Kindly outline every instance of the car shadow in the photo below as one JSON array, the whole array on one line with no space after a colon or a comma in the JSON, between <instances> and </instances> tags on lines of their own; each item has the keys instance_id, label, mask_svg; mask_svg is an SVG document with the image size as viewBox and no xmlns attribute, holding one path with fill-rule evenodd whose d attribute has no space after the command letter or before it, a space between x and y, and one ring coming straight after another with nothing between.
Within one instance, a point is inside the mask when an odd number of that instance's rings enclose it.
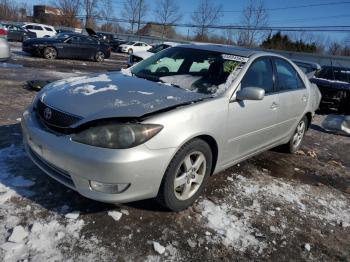
<instances>
[{"instance_id":1,"label":"car shadow","mask_svg":"<svg viewBox=\"0 0 350 262\"><path fill-rule=\"evenodd\" d=\"M78 211L82 214L87 214L105 212L111 210L117 210L125 207L129 207L141 210L156 211L167 211L159 206L153 199L149 200L139 201L122 205L107 204L89 199L66 187L55 180L48 176L30 160L25 151L22 142L22 136L20 124L7 125L0 126L0 167L2 170L0 173L0 183L14 192L23 199L27 199L34 202L44 208L52 212L63 215L72 211Z\"/></svg>"}]
</instances>

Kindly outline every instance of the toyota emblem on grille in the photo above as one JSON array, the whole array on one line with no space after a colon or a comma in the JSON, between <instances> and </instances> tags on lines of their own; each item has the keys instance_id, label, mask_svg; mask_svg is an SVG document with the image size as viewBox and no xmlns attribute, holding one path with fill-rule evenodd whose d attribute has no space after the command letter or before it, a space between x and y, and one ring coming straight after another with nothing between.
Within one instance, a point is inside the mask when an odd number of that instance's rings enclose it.
<instances>
[{"instance_id":1,"label":"toyota emblem on grille","mask_svg":"<svg viewBox=\"0 0 350 262\"><path fill-rule=\"evenodd\" d=\"M44 116L45 120L50 120L52 116L52 110L49 108L45 108L44 112Z\"/></svg>"}]
</instances>

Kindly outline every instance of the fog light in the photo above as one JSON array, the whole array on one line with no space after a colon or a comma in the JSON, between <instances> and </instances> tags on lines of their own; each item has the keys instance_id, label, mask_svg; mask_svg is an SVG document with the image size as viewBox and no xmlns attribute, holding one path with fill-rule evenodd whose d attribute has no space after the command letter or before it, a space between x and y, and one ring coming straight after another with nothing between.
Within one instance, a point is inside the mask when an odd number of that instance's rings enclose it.
<instances>
[{"instance_id":1,"label":"fog light","mask_svg":"<svg viewBox=\"0 0 350 262\"><path fill-rule=\"evenodd\" d=\"M98 192L113 194L118 194L123 192L126 191L130 184L113 184L103 183L95 181L89 181L91 189Z\"/></svg>"}]
</instances>

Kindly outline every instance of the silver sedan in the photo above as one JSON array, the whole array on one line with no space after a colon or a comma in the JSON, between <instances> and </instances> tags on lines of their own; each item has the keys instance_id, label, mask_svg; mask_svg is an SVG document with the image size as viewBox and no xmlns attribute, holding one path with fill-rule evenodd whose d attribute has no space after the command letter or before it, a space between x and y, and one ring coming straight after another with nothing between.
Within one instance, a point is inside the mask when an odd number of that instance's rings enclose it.
<instances>
[{"instance_id":1,"label":"silver sedan","mask_svg":"<svg viewBox=\"0 0 350 262\"><path fill-rule=\"evenodd\" d=\"M197 199L209 177L239 162L276 146L283 146L287 152L295 153L300 147L305 133L319 104L320 94L316 86L311 84L301 70L288 59L275 54L217 45L185 45L167 49L120 73L97 74L58 81L47 85L37 96L33 103L23 114L22 125L26 150L33 161L48 175L72 189L89 198L105 202L119 203L151 198L156 198L160 204L174 211L185 209Z\"/></svg>"}]
</instances>

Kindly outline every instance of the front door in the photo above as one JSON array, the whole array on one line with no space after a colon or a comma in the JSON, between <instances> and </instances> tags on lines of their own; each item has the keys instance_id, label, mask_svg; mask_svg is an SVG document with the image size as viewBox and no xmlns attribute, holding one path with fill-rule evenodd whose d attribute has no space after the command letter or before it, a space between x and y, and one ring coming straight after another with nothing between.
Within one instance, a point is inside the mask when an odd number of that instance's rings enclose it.
<instances>
[{"instance_id":1,"label":"front door","mask_svg":"<svg viewBox=\"0 0 350 262\"><path fill-rule=\"evenodd\" d=\"M257 58L253 63L252 63L241 82L240 88L243 89L247 87L257 87L265 89L265 97L259 101L234 101L229 104L227 139L228 141L228 155L227 164L229 165L233 161L241 159L252 154L257 151L270 145L276 142L276 127L278 119L279 109L279 96L275 93L274 84L274 77L272 61L269 57Z\"/></svg>"}]
</instances>

